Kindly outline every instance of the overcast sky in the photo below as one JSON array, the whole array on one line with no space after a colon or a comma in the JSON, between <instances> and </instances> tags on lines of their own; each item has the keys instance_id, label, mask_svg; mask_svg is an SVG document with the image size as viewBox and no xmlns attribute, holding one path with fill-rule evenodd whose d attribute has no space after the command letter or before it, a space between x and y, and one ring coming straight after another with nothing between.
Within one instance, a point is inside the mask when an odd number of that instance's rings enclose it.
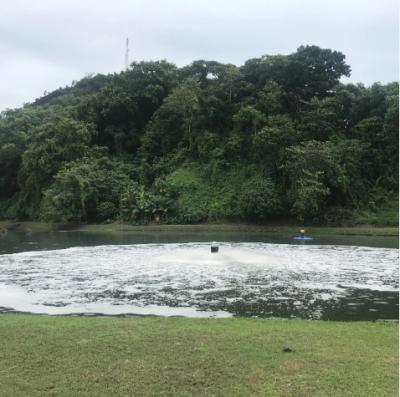
<instances>
[{"instance_id":1,"label":"overcast sky","mask_svg":"<svg viewBox=\"0 0 400 397\"><path fill-rule=\"evenodd\" d=\"M185 0L2 0L0 14L0 110L19 106L61 86L65 86L89 73L109 73L121 71L124 66L126 36L130 38L130 61L167 59L181 66L197 59L215 60L240 65L247 59L267 54L289 54L302 44L313 44L343 52L352 69L352 77L343 81L360 82L369 85L376 81L384 83L398 79L398 0Z\"/></svg>"}]
</instances>

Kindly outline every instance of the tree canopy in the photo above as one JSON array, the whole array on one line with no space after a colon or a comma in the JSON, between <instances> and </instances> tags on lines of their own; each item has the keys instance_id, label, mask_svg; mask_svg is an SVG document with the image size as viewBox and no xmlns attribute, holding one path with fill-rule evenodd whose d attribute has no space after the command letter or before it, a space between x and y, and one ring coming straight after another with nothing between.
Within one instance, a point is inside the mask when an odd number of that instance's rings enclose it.
<instances>
[{"instance_id":1,"label":"tree canopy","mask_svg":"<svg viewBox=\"0 0 400 397\"><path fill-rule=\"evenodd\" d=\"M110 75L93 75L54 91L21 108L2 112L0 118L0 217L4 219L24 219L69 222L100 222L117 220L136 223L158 222L185 223L227 219L259 222L280 219L319 223L343 220L343 213L349 220L356 211L372 207L388 198L397 198L399 115L398 81L384 85L341 84L340 79L352 72L342 53L313 46L302 46L290 55L267 55L246 61L242 67L199 59L182 68L166 61L135 62L125 71Z\"/></svg>"}]
</instances>

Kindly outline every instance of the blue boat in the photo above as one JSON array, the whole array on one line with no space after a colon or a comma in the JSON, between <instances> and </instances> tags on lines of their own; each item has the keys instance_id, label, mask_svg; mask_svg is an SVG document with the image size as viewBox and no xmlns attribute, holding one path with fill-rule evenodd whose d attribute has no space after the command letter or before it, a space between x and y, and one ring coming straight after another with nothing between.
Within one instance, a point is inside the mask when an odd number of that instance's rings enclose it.
<instances>
[{"instance_id":1,"label":"blue boat","mask_svg":"<svg viewBox=\"0 0 400 397\"><path fill-rule=\"evenodd\" d=\"M307 236L301 237L303 236L294 236L293 239L295 240L299 240L303 241L308 240L313 240L313 237Z\"/></svg>"}]
</instances>

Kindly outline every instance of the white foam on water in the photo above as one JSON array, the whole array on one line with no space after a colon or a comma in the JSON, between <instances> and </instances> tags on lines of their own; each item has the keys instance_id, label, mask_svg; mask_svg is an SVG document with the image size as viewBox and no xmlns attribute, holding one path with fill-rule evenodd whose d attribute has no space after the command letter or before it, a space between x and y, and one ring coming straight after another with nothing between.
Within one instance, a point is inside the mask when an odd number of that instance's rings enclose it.
<instances>
[{"instance_id":1,"label":"white foam on water","mask_svg":"<svg viewBox=\"0 0 400 397\"><path fill-rule=\"evenodd\" d=\"M259 302L291 302L297 307L312 305L317 301L328 301L337 299L352 289L398 292L398 249L389 249L347 246L291 245L259 243L221 243L219 253L211 253L209 243L188 243L184 244L149 244L79 247L57 250L25 252L0 256L0 307L26 312L56 314L85 313L179 315L195 317L230 316L229 305L239 303L251 304ZM321 312L321 307L314 307L315 314Z\"/></svg>"}]
</instances>

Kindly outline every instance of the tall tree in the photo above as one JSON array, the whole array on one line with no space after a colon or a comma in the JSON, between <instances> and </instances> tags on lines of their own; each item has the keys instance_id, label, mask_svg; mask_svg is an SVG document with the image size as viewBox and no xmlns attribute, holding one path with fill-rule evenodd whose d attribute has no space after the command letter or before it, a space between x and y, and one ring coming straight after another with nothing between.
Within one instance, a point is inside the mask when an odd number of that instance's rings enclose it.
<instances>
[{"instance_id":1,"label":"tall tree","mask_svg":"<svg viewBox=\"0 0 400 397\"><path fill-rule=\"evenodd\" d=\"M38 210L42 196L43 189L49 185L53 176L59 171L64 164L82 157L89 149L89 145L93 135L93 128L90 126L67 117L57 117L52 121L44 124L38 127L34 133L32 142L24 153L22 159L20 179L21 189L21 198L23 206L27 211L24 213L35 220L38 216Z\"/></svg>"}]
</instances>

